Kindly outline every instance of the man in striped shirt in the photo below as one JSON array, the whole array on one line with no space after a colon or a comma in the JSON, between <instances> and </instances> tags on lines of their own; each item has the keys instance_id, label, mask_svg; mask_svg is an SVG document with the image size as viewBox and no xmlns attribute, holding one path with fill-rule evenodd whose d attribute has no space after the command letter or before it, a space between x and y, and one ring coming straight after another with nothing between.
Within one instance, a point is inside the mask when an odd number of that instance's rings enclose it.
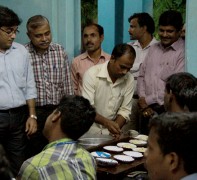
<instances>
[{"instance_id":1,"label":"man in striped shirt","mask_svg":"<svg viewBox=\"0 0 197 180\"><path fill-rule=\"evenodd\" d=\"M48 143L41 133L44 126L45 121L47 117L56 107L60 100L63 95L69 95L73 94L70 77L69 66L66 52L62 46L51 42L52 40L51 31L49 22L47 18L41 15L36 15L28 19L27 26L27 34L30 40L26 47L30 54L30 58L33 68L36 85L37 91L36 108L37 114L38 130L36 134L31 138L30 142L30 146L28 150L28 156L34 155L40 152L47 143Z\"/></svg>"},{"instance_id":2,"label":"man in striped shirt","mask_svg":"<svg viewBox=\"0 0 197 180\"><path fill-rule=\"evenodd\" d=\"M95 118L96 113L94 108L90 104L88 100L80 96L64 96L58 106L48 117L45 124L43 132L44 136L49 140L49 144L46 146L42 152L24 162L19 172L18 179L29 179L33 180L44 179L53 179L51 180L60 179L69 179L91 180L96 179L96 166L95 161L91 154L77 144L76 140L84 134L90 127L93 123Z\"/></svg>"}]
</instances>

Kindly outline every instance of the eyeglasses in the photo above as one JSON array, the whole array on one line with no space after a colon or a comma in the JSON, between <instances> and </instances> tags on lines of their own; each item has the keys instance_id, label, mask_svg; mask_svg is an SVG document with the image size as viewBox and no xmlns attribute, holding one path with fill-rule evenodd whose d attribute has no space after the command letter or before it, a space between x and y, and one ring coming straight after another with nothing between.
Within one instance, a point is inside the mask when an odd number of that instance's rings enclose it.
<instances>
[{"instance_id":1,"label":"eyeglasses","mask_svg":"<svg viewBox=\"0 0 197 180\"><path fill-rule=\"evenodd\" d=\"M1 30L7 34L8 36L12 36L11 35L19 33L19 31L20 30L11 28L6 30L1 28L0 29Z\"/></svg>"}]
</instances>

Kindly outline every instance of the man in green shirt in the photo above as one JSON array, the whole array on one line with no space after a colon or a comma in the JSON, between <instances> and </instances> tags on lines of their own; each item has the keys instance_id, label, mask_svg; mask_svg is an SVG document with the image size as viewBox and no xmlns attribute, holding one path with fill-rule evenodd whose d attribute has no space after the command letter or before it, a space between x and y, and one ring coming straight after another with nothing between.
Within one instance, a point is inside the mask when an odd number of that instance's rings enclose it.
<instances>
[{"instance_id":1,"label":"man in green shirt","mask_svg":"<svg viewBox=\"0 0 197 180\"><path fill-rule=\"evenodd\" d=\"M33 180L42 179L96 179L96 165L94 160L90 153L77 144L76 140L83 135L87 131L93 123L96 115L95 110L90 104L88 100L82 97L78 96L74 96L70 95L62 98L57 108L53 113L49 115L46 121L43 132L44 136L48 139L49 143L43 150L42 152L31 158L25 161L22 166L18 175L18 179L29 179Z\"/></svg>"}]
</instances>

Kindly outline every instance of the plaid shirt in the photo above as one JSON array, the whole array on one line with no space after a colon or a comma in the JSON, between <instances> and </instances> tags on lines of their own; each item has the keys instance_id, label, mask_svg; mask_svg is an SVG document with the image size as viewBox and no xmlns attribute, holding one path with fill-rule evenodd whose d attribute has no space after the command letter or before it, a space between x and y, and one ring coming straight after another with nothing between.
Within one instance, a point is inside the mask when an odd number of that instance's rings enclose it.
<instances>
[{"instance_id":1,"label":"plaid shirt","mask_svg":"<svg viewBox=\"0 0 197 180\"><path fill-rule=\"evenodd\" d=\"M96 179L96 164L94 158L88 152L75 142L67 138L65 138L60 140L53 142L47 145L42 152L35 156L25 161L22 166L19 173L18 177L24 180L30 179L33 180L37 180L41 179L48 180L54 180L58 179L62 180L65 179L72 180L70 179L81 180L91 180Z\"/></svg>"},{"instance_id":2,"label":"plaid shirt","mask_svg":"<svg viewBox=\"0 0 197 180\"><path fill-rule=\"evenodd\" d=\"M27 43L26 47L30 54L30 58L33 68L36 85L37 91L37 95L36 104L37 106L41 106L49 104L58 105L59 101L63 95L69 95L73 94L73 91L71 83L69 67L67 56L62 46L58 44L51 43L47 51L43 54L36 53L36 52L31 43Z\"/></svg>"}]
</instances>

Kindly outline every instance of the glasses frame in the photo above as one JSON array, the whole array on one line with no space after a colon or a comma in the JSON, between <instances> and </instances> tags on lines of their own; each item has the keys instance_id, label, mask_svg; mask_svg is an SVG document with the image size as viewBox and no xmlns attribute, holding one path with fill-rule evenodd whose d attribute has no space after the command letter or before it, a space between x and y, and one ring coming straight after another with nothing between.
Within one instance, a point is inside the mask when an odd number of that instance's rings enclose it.
<instances>
[{"instance_id":1,"label":"glasses frame","mask_svg":"<svg viewBox=\"0 0 197 180\"><path fill-rule=\"evenodd\" d=\"M18 34L20 31L18 29L14 30L15 29L10 29L10 32L9 32L5 30L0 27L0 31L1 30L7 34L9 36L13 35L14 33L15 35Z\"/></svg>"}]
</instances>

